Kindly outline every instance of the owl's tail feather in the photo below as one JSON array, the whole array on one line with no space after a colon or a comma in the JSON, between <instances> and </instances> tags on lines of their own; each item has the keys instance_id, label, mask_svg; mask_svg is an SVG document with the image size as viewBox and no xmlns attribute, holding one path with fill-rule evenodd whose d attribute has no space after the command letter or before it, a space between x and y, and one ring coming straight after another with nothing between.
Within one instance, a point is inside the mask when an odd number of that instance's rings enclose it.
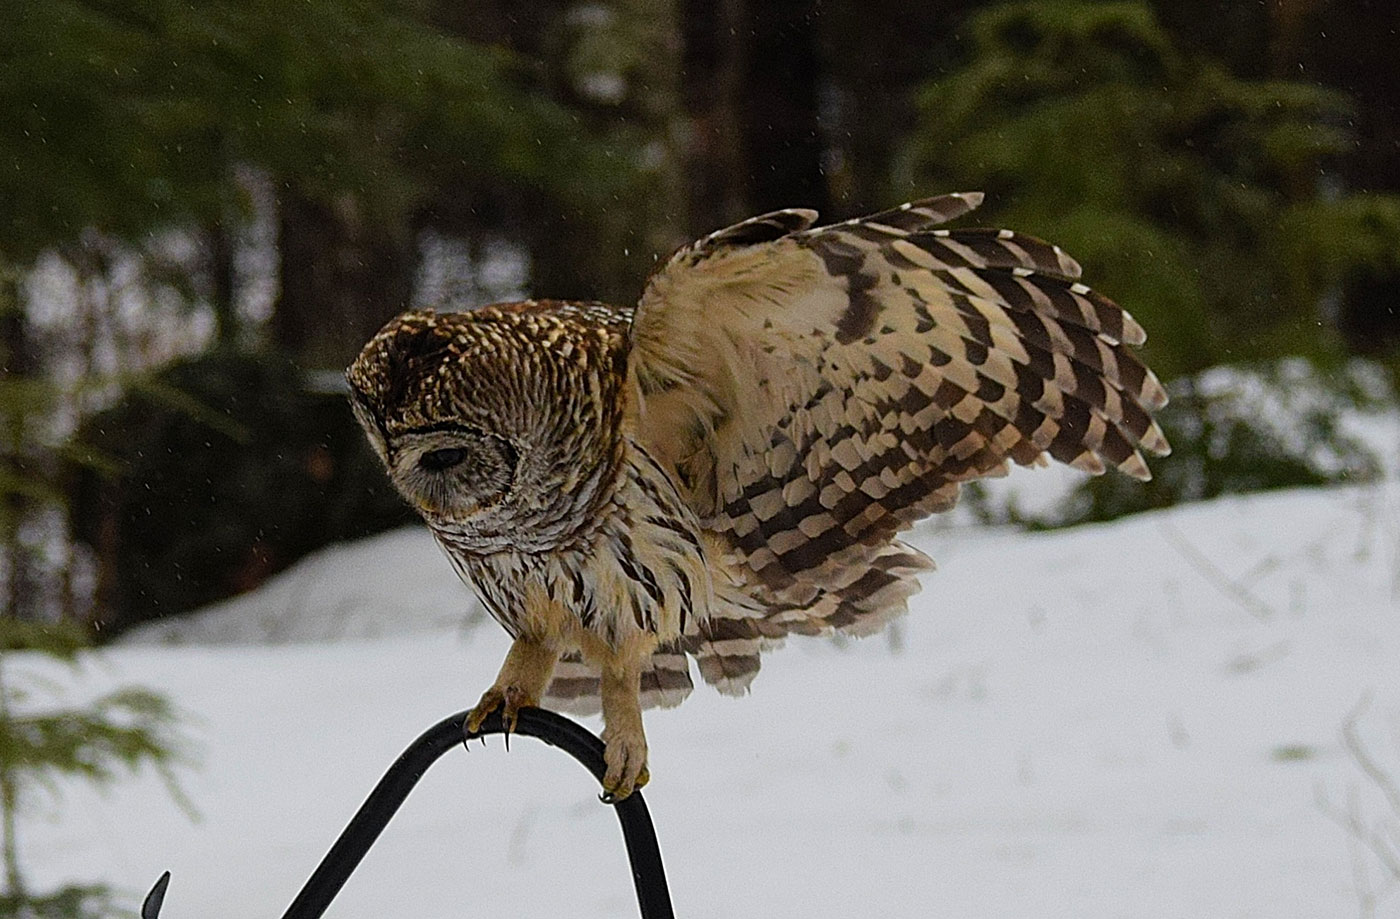
<instances>
[{"instance_id":1,"label":"owl's tail feather","mask_svg":"<svg viewBox=\"0 0 1400 919\"><path fill-rule=\"evenodd\" d=\"M712 607L710 617L696 625L694 632L682 639L683 647L695 657L702 678L724 694L737 696L745 693L760 669L760 653L769 641L761 629L761 612L753 608L751 601L740 603L725 603L722 591L717 591L716 602Z\"/></svg>"},{"instance_id":2,"label":"owl's tail feather","mask_svg":"<svg viewBox=\"0 0 1400 919\"><path fill-rule=\"evenodd\" d=\"M918 574L933 567L932 561L924 554L896 540L876 551L865 568L822 569L810 580L790 581L782 589L730 579L716 579L716 600L709 619L699 624L694 633L682 639L684 649L694 655L702 678L723 693L736 696L745 693L760 669L762 652L781 643L790 634L817 636L838 633L855 636L870 635L907 610L907 598L919 590Z\"/></svg>"},{"instance_id":3,"label":"owl's tail feather","mask_svg":"<svg viewBox=\"0 0 1400 919\"><path fill-rule=\"evenodd\" d=\"M545 707L558 711L578 715L592 715L601 711L601 677L599 669L585 661L578 652L570 652L562 657L556 666L553 678L542 701ZM687 697L693 688L687 657L676 642L657 648L641 675L640 700L643 709L676 707Z\"/></svg>"},{"instance_id":4,"label":"owl's tail feather","mask_svg":"<svg viewBox=\"0 0 1400 919\"><path fill-rule=\"evenodd\" d=\"M934 568L932 560L916 549L896 540L874 551L863 567L849 566L819 567L779 588L758 585L750 590L767 605L761 627L770 633L780 631L784 634L825 635L835 632L855 636L870 635L907 610L907 599L919 590L918 574Z\"/></svg>"}]
</instances>

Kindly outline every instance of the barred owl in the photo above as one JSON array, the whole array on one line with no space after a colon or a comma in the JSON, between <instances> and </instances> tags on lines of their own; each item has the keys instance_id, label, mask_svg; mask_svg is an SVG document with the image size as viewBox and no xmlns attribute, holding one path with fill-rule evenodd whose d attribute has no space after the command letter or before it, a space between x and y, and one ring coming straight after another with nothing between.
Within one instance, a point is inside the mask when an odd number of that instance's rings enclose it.
<instances>
[{"instance_id":1,"label":"barred owl","mask_svg":"<svg viewBox=\"0 0 1400 919\"><path fill-rule=\"evenodd\" d=\"M1150 413L1166 403L1165 390L1128 348L1145 340L1142 328L1114 303L1077 281L1079 266L1056 246L1007 230L934 228L977 207L980 193L934 197L861 219L814 229L815 212L795 208L752 218L684 247L651 277L636 309L547 300L500 304L465 312L411 311L391 321L369 342L347 373L355 412L398 489L419 511L457 571L514 639L499 675L468 717L472 728L500 707L508 723L528 704L603 711L607 793L622 798L648 779L642 708L678 704L692 689L690 657L704 680L726 693L743 693L759 669L761 652L791 634L870 633L901 612L931 560L896 537L914 521L952 506L964 482L1053 458L1094 474L1112 466L1140 480L1150 476L1140 450L1165 455L1169 446Z\"/></svg>"}]
</instances>

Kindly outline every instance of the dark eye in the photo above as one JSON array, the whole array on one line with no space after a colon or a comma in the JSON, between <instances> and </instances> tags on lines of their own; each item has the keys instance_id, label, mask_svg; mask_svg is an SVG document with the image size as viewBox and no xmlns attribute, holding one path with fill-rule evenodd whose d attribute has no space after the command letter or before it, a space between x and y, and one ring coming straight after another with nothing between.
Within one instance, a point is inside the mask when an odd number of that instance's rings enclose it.
<instances>
[{"instance_id":1,"label":"dark eye","mask_svg":"<svg viewBox=\"0 0 1400 919\"><path fill-rule=\"evenodd\" d=\"M419 464L423 469L433 472L446 470L458 465L466 459L468 452L460 448L443 448L424 453L419 460Z\"/></svg>"}]
</instances>

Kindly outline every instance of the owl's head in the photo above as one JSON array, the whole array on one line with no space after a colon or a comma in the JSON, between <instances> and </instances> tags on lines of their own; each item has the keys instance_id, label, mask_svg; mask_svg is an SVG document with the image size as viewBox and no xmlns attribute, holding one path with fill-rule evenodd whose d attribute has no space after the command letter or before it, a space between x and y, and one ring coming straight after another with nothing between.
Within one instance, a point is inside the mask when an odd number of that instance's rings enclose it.
<instances>
[{"instance_id":1,"label":"owl's head","mask_svg":"<svg viewBox=\"0 0 1400 919\"><path fill-rule=\"evenodd\" d=\"M621 439L621 389L626 353L624 329L600 323L587 312L566 304L529 302L494 306L463 313L408 312L389 322L366 346L347 372L354 411L396 488L433 527L485 553L510 546L532 550L552 548L573 533L587 517L588 505L604 498L616 471Z\"/></svg>"}]
</instances>

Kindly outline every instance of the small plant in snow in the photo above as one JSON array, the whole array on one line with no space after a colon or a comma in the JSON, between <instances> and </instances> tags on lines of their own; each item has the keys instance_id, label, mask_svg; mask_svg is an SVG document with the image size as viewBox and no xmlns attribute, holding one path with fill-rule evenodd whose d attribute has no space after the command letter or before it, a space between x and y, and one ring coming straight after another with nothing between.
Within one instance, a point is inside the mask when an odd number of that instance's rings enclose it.
<instances>
[{"instance_id":1,"label":"small plant in snow","mask_svg":"<svg viewBox=\"0 0 1400 919\"><path fill-rule=\"evenodd\" d=\"M1346 832L1352 861L1353 881L1361 919L1374 919L1378 906L1400 889L1400 770L1383 766L1362 740L1359 724L1372 701L1368 693L1348 714L1341 731L1342 741L1356 769L1364 779L1364 789L1355 785L1348 789L1345 804L1332 801L1324 789L1318 789L1318 803L1323 812Z\"/></svg>"},{"instance_id":2,"label":"small plant in snow","mask_svg":"<svg viewBox=\"0 0 1400 919\"><path fill-rule=\"evenodd\" d=\"M180 806L191 809L175 782L172 768L178 757L174 710L162 696L142 688L124 687L82 706L45 705L36 692L43 684L20 679L11 671L21 649L72 662L87 642L76 626L30 623L0 617L0 866L3 870L4 892L0 897L0 916L24 919L97 919L120 914L104 885L71 884L42 894L29 889L21 869L18 816L40 789L56 795L60 778L76 777L104 787L122 774L148 765L156 768Z\"/></svg>"}]
</instances>

